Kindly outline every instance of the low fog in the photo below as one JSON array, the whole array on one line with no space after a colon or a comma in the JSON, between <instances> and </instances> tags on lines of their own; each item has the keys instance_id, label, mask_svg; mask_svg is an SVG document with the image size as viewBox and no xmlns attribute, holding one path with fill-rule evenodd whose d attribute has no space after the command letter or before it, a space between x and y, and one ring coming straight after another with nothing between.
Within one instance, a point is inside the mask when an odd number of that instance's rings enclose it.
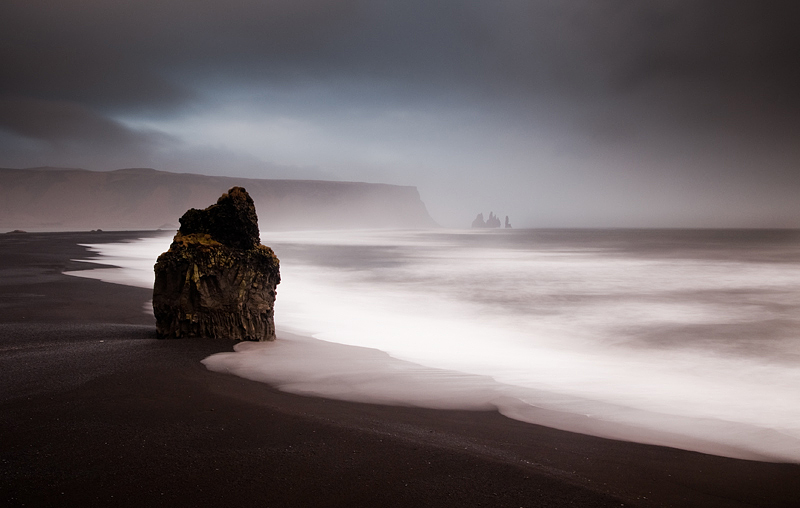
<instances>
[{"instance_id":1,"label":"low fog","mask_svg":"<svg viewBox=\"0 0 800 508\"><path fill-rule=\"evenodd\" d=\"M136 167L239 177L360 181L417 186L434 220L446 226L467 226L478 212L509 215L514 226L699 226L800 227L799 110L800 67L798 63L800 8L795 3L706 0L652 1L535 2L302 0L291 2L144 0L133 3L95 0L63 3L9 0L0 9L0 167L58 166L102 170Z\"/></svg>"}]
</instances>

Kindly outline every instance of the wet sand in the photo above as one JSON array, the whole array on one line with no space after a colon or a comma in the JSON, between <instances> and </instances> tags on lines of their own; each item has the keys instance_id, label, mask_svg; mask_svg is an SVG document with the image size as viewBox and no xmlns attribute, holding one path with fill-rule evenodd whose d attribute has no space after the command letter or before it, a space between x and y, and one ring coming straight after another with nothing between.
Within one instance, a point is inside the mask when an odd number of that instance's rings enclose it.
<instances>
[{"instance_id":1,"label":"wet sand","mask_svg":"<svg viewBox=\"0 0 800 508\"><path fill-rule=\"evenodd\" d=\"M87 254L77 243L113 242L155 233L41 233L0 236L0 503L6 506L461 506L614 506L795 507L800 493L800 466L731 459L673 449L597 438L514 421L493 412L446 411L352 403L282 393L266 385L207 370L199 361L213 353L232 350L232 343L191 340L156 341L153 316L144 312L151 291L63 275L62 271L92 268L90 264L69 261Z\"/></svg>"}]
</instances>

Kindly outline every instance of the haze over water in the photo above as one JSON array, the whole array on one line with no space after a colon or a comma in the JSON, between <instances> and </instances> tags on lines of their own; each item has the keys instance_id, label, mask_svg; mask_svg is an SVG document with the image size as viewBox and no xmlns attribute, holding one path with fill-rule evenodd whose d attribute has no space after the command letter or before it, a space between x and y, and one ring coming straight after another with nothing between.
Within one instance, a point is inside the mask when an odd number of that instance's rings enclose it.
<instances>
[{"instance_id":1,"label":"haze over water","mask_svg":"<svg viewBox=\"0 0 800 508\"><path fill-rule=\"evenodd\" d=\"M241 343L234 353L220 353L203 361L209 368L263 381L288 391L350 400L447 408L495 409L512 418L586 433L752 459L800 461L800 255L800 235L797 231L671 230L531 230L435 231L347 231L262 233L262 241L274 249L282 261L276 313L279 340L274 343ZM72 273L152 288L154 259L169 246L170 236L127 243L91 246L107 263L123 267Z\"/></svg>"}]
</instances>

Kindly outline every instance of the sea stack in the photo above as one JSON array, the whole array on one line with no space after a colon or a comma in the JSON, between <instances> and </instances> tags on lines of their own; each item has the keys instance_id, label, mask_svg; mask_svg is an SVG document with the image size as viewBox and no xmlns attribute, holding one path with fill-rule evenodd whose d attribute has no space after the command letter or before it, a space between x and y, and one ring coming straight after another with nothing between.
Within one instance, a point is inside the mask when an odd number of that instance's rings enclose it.
<instances>
[{"instance_id":1,"label":"sea stack","mask_svg":"<svg viewBox=\"0 0 800 508\"><path fill-rule=\"evenodd\" d=\"M484 221L483 214L479 213L475 220L474 220L472 224L472 228L499 228L501 225L500 219L491 212L490 211L489 218ZM506 222L508 225L508 218L506 218Z\"/></svg>"},{"instance_id":2,"label":"sea stack","mask_svg":"<svg viewBox=\"0 0 800 508\"><path fill-rule=\"evenodd\" d=\"M486 222L484 221L483 214L479 213L476 218L472 223L472 228L485 228L486 226Z\"/></svg>"},{"instance_id":3,"label":"sea stack","mask_svg":"<svg viewBox=\"0 0 800 508\"><path fill-rule=\"evenodd\" d=\"M203 210L190 209L180 219L180 227L168 251L160 255L155 266L155 279L153 302L158 338L198 337L237 340L266 341L275 340L274 307L276 288L280 281L279 261L270 247L261 245L254 202L243 187L233 187L219 198L217 203Z\"/></svg>"}]
</instances>

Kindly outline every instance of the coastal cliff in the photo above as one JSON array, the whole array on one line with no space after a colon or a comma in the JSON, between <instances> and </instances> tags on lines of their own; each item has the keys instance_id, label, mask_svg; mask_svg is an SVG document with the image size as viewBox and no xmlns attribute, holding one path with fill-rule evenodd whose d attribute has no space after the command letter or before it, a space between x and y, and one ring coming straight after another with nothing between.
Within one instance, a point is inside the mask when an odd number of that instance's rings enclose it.
<instances>
[{"instance_id":1,"label":"coastal cliff","mask_svg":"<svg viewBox=\"0 0 800 508\"><path fill-rule=\"evenodd\" d=\"M204 207L218 198L220 190L237 186L246 187L261 215L261 228L265 230L376 228L417 228L436 227L415 187L351 182L300 180L263 180L175 173L146 169L125 169L103 172L74 169L41 168L31 169L0 169L0 231L19 229L31 231L176 229L175 219L188 209Z\"/></svg>"}]
</instances>

